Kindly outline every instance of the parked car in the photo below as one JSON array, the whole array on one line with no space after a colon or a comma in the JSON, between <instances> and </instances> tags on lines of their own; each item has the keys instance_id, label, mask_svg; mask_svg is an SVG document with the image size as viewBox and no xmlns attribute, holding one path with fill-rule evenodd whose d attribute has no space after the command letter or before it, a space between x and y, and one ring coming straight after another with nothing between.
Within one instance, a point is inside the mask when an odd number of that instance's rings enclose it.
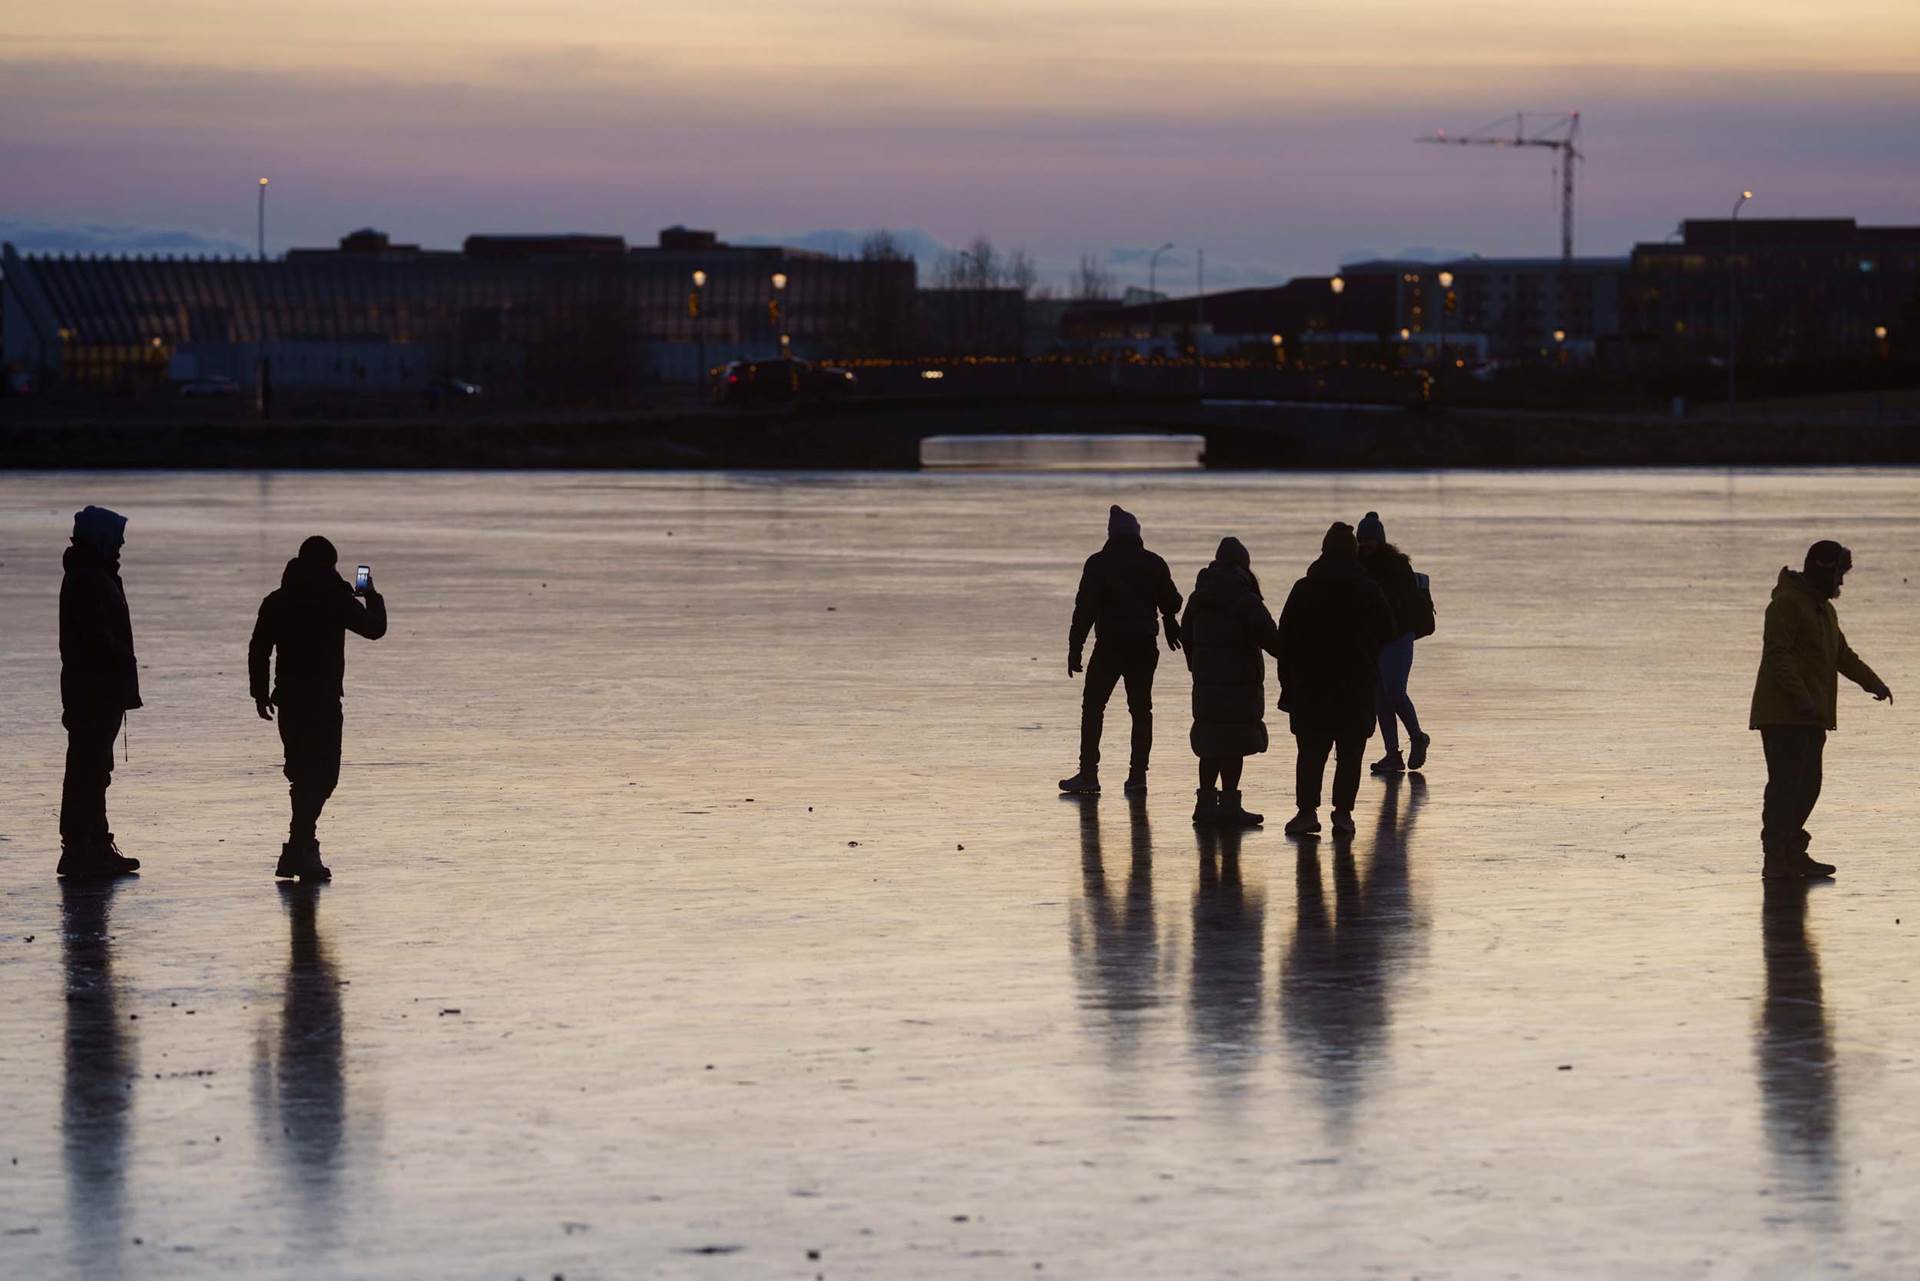
<instances>
[{"instance_id":1,"label":"parked car","mask_svg":"<svg viewBox=\"0 0 1920 1281\"><path fill-rule=\"evenodd\" d=\"M239 384L230 377L214 375L189 381L180 386L179 395L190 398L213 397L230 397L238 395L240 391Z\"/></svg>"},{"instance_id":2,"label":"parked car","mask_svg":"<svg viewBox=\"0 0 1920 1281\"><path fill-rule=\"evenodd\" d=\"M718 405L748 408L788 405L819 405L833 402L850 394L857 384L857 377L850 371L830 366L818 366L797 357L760 361L734 361L723 367L715 376L712 399Z\"/></svg>"}]
</instances>

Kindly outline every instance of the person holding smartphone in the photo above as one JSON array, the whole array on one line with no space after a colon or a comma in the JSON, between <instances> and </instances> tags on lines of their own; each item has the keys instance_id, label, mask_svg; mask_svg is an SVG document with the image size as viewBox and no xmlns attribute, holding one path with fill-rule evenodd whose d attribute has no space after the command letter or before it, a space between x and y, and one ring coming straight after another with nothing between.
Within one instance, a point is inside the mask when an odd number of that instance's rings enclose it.
<instances>
[{"instance_id":1,"label":"person holding smartphone","mask_svg":"<svg viewBox=\"0 0 1920 1281\"><path fill-rule=\"evenodd\" d=\"M320 814L338 783L342 753L345 633L351 631L370 640L379 640L388 630L385 600L373 586L369 566L359 566L352 587L337 573L337 551L328 539L314 535L303 542L296 557L287 563L279 589L264 597L248 649L249 687L261 720L278 720L292 809L288 840L283 846L275 877L314 881L330 879L331 872L321 861L316 829ZM277 661L269 684L269 666L277 650Z\"/></svg>"}]
</instances>

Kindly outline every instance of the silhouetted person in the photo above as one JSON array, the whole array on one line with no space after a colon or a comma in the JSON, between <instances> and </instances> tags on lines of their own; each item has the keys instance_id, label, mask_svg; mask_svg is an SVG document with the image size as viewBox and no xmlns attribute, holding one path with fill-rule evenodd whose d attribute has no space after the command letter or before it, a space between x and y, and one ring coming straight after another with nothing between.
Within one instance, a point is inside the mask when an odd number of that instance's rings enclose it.
<instances>
[{"instance_id":1,"label":"silhouetted person","mask_svg":"<svg viewBox=\"0 0 1920 1281\"><path fill-rule=\"evenodd\" d=\"M1387 541L1383 524L1376 512L1368 512L1356 528L1357 547L1362 568L1383 593L1392 614L1391 639L1380 649L1376 713L1386 755L1372 765L1371 772L1378 775L1421 769L1425 764L1432 739L1421 730L1418 714L1407 690L1414 657L1417 617L1425 611L1409 556ZM1403 758L1399 747L1398 724L1404 723L1410 740L1410 755Z\"/></svg>"},{"instance_id":2,"label":"silhouetted person","mask_svg":"<svg viewBox=\"0 0 1920 1281\"><path fill-rule=\"evenodd\" d=\"M1828 1192L1834 1172L1838 1106L1834 1053L1823 1003L1822 983L1817 954L1805 928L1809 888L1804 877L1771 881L1764 887L1763 944L1766 979L1765 1000L1755 1033L1756 1061L1769 1146L1786 1174L1812 1186L1804 1190L1819 1198Z\"/></svg>"},{"instance_id":3,"label":"silhouetted person","mask_svg":"<svg viewBox=\"0 0 1920 1281\"><path fill-rule=\"evenodd\" d=\"M375 641L387 632L387 615L383 597L370 583L362 596L336 572L337 552L327 538L309 537L283 572L281 587L263 600L249 646L249 681L259 717L273 721L277 709L292 811L288 840L283 848L275 876L325 880L331 873L321 860L316 823L338 782L342 753L344 637L347 630ZM268 663L275 650L279 652L270 693Z\"/></svg>"},{"instance_id":4,"label":"silhouetted person","mask_svg":"<svg viewBox=\"0 0 1920 1281\"><path fill-rule=\"evenodd\" d=\"M1837 727L1837 678L1842 674L1882 701L1892 701L1889 687L1852 651L1842 633L1833 603L1852 564L1851 551L1835 542L1821 540L1808 549L1802 573L1782 568L1765 615L1763 651L1751 706L1750 727L1761 732L1768 773L1763 809L1763 877L1794 878L1832 875L1836 867L1809 858L1810 835L1804 828L1820 794L1826 733Z\"/></svg>"},{"instance_id":5,"label":"silhouetted person","mask_svg":"<svg viewBox=\"0 0 1920 1281\"><path fill-rule=\"evenodd\" d=\"M118 1276L129 1114L136 1069L129 1035L137 1026L119 1013L111 965L110 906L113 884L87 884L71 877L61 885L62 945L66 987L62 1135L69 1219L76 1255L73 1276Z\"/></svg>"},{"instance_id":6,"label":"silhouetted person","mask_svg":"<svg viewBox=\"0 0 1920 1281\"><path fill-rule=\"evenodd\" d=\"M1240 828L1203 828L1198 832L1199 868L1193 900L1189 1024L1198 1055L1231 1086L1253 1058L1262 1012L1264 924L1264 902L1260 890L1247 891L1238 858L1243 834Z\"/></svg>"},{"instance_id":7,"label":"silhouetted person","mask_svg":"<svg viewBox=\"0 0 1920 1281\"><path fill-rule=\"evenodd\" d=\"M1128 798L1130 839L1128 866L1123 890L1116 894L1108 881L1103 859L1098 800L1091 799L1080 805L1080 835L1083 879L1082 910L1073 921L1070 941L1082 990L1081 1007L1105 1012L1108 1035L1115 1054L1131 1051L1137 1042L1143 1014L1161 1005L1159 942L1152 874L1153 844L1145 797Z\"/></svg>"},{"instance_id":8,"label":"silhouetted person","mask_svg":"<svg viewBox=\"0 0 1920 1281\"><path fill-rule=\"evenodd\" d=\"M311 1214L329 1205L335 1192L346 1118L343 1024L340 982L316 924L321 885L282 883L279 888L289 915L290 949L285 973L277 1050L271 1060L271 1091L256 1094L261 1131L280 1143L304 1213ZM263 1038L259 1051L264 1056L270 1052Z\"/></svg>"},{"instance_id":9,"label":"silhouetted person","mask_svg":"<svg viewBox=\"0 0 1920 1281\"><path fill-rule=\"evenodd\" d=\"M1322 831L1317 814L1328 755L1337 751L1331 826L1336 835L1351 835L1363 753L1374 728L1380 646L1390 638L1393 620L1386 598L1360 567L1353 527L1336 521L1324 536L1321 555L1292 589L1279 621L1281 709L1288 711L1298 750L1296 774L1297 813L1284 829L1291 835L1313 835Z\"/></svg>"},{"instance_id":10,"label":"silhouetted person","mask_svg":"<svg viewBox=\"0 0 1920 1281\"><path fill-rule=\"evenodd\" d=\"M1264 654L1278 655L1279 636L1244 546L1231 535L1220 542L1214 561L1199 572L1181 626L1187 665L1193 677L1191 746L1199 760L1199 778L1193 822L1200 827L1246 827L1262 824L1264 816L1244 809L1240 787L1245 756L1266 752L1269 741L1264 719Z\"/></svg>"},{"instance_id":11,"label":"silhouetted person","mask_svg":"<svg viewBox=\"0 0 1920 1281\"><path fill-rule=\"evenodd\" d=\"M64 877L97 878L134 872L140 863L119 851L107 818L106 797L114 766L113 749L127 711L142 707L129 611L119 569L127 517L90 505L75 515L70 548L66 551L59 607L62 721L68 736L60 818L62 852L56 872Z\"/></svg>"},{"instance_id":12,"label":"silhouetted person","mask_svg":"<svg viewBox=\"0 0 1920 1281\"><path fill-rule=\"evenodd\" d=\"M1123 682L1132 723L1130 766L1125 788L1128 795L1144 793L1152 741L1152 681L1157 664L1160 618L1164 616L1167 646L1175 651L1182 645L1177 618L1182 602L1164 559L1144 549L1139 521L1117 505L1110 507L1107 544L1085 562L1070 625L1068 675L1082 671L1082 652L1090 630L1096 638L1083 692L1079 773L1059 783L1062 792L1081 794L1099 793L1098 768L1105 707L1116 685Z\"/></svg>"}]
</instances>

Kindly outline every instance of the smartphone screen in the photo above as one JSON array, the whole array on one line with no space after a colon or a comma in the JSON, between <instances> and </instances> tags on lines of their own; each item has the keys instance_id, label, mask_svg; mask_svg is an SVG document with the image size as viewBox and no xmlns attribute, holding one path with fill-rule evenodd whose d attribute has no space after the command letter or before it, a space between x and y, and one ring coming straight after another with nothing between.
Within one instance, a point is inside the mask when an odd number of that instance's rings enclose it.
<instances>
[{"instance_id":1,"label":"smartphone screen","mask_svg":"<svg viewBox=\"0 0 1920 1281\"><path fill-rule=\"evenodd\" d=\"M355 591L364 593L370 587L370 565L362 564L356 567Z\"/></svg>"}]
</instances>

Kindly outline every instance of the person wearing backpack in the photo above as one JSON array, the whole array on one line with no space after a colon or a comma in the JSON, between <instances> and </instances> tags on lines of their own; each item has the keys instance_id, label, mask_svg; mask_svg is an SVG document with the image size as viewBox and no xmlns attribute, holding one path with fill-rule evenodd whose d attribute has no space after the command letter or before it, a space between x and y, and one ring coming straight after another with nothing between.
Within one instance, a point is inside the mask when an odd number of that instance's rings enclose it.
<instances>
[{"instance_id":1,"label":"person wearing backpack","mask_svg":"<svg viewBox=\"0 0 1920 1281\"><path fill-rule=\"evenodd\" d=\"M1183 602L1164 559L1144 548L1139 520L1115 504L1109 511L1107 543L1085 561L1070 623L1068 669L1069 677L1083 671L1082 652L1090 632L1096 640L1091 660L1085 666L1078 774L1058 782L1061 793L1091 795L1100 793L1098 770L1105 707L1116 685L1124 682L1132 723L1130 766L1124 789L1128 795L1144 795L1153 734L1151 697L1162 619L1169 650L1181 649L1178 616Z\"/></svg>"},{"instance_id":2,"label":"person wearing backpack","mask_svg":"<svg viewBox=\"0 0 1920 1281\"><path fill-rule=\"evenodd\" d=\"M1369 767L1373 775L1386 775L1421 769L1425 765L1432 738L1423 732L1408 687L1416 639L1434 631L1431 597L1411 566L1410 558L1386 539L1385 528L1377 512L1369 511L1355 529L1361 566L1386 598L1393 615L1393 638L1380 649L1376 712L1386 754ZM1398 724L1404 722L1409 737L1411 753L1403 758L1399 744Z\"/></svg>"}]
</instances>

